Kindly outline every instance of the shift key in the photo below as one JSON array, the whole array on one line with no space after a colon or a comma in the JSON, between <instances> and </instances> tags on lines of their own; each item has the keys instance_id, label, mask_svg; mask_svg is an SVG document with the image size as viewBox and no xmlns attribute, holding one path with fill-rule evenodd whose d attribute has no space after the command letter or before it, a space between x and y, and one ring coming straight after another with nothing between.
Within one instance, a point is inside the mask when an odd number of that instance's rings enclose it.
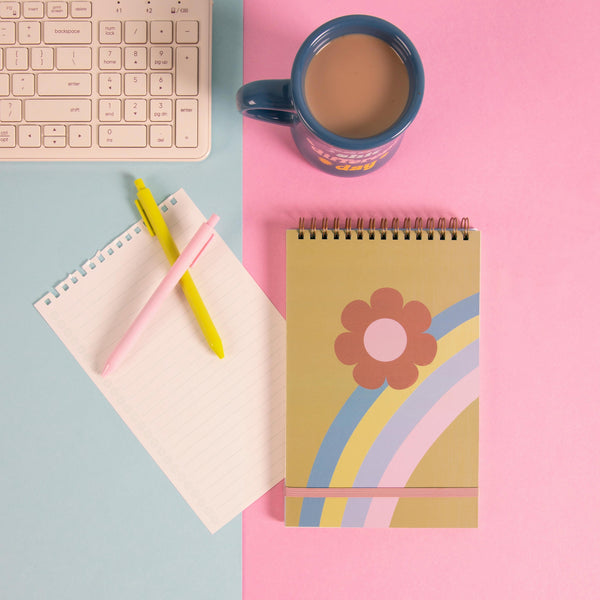
<instances>
[{"instance_id":1,"label":"shift key","mask_svg":"<svg viewBox=\"0 0 600 600\"><path fill-rule=\"evenodd\" d=\"M25 120L29 122L87 122L91 120L91 100L87 99L29 99L24 101L25 115Z\"/></svg>"}]
</instances>

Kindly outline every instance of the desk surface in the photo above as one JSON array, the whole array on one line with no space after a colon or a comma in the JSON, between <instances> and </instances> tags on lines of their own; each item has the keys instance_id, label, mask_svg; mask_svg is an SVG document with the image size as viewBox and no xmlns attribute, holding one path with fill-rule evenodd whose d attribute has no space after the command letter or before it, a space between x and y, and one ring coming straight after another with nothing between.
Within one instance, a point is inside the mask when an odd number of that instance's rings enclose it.
<instances>
[{"instance_id":1,"label":"desk surface","mask_svg":"<svg viewBox=\"0 0 600 600\"><path fill-rule=\"evenodd\" d=\"M242 0L219 0L214 5L213 88L213 143L210 158L200 163L0 163L0 234L6 253L1 265L3 354L1 363L0 458L0 597L8 599L155 599L241 598L241 516L212 537L31 304L136 220L134 179L141 176L159 200L183 186L205 214L220 214L219 232L240 257L242 244L241 119L237 113L234 98L242 79Z\"/></svg>"},{"instance_id":2,"label":"desk surface","mask_svg":"<svg viewBox=\"0 0 600 600\"><path fill-rule=\"evenodd\" d=\"M479 530L286 530L283 526L283 492L280 484L244 512L242 516L212 538L31 305L64 274L138 218L130 201L133 177L142 177L160 199L183 185L206 214L214 210L223 216L221 232L239 256L242 248L241 122L232 102L241 78L242 0L215 0L214 47L215 94L213 151L208 161L197 164L0 164L1 233L7 255L2 262L3 392L0 413L0 596L4 598L187 598L228 599L241 597L242 535L244 600L351 598L586 598L595 595L600 581L597 559L599 476L596 455L600 422L597 401L598 320L596 314L599 209L600 89L597 74L598 2L546 3L483 0L468 6L453 0L430 2L307 0L286 11L274 0L247 0L244 9L244 80L288 76L294 55L302 40L321 23L340 14L367 12L395 22L419 48L426 74L425 100L395 159L381 171L356 180L335 179L306 165L296 152L286 128L250 121L244 122L243 261L280 310L284 312L284 231L301 216L326 215L379 216L467 216L483 232L482 291L480 522Z\"/></svg>"},{"instance_id":3,"label":"desk surface","mask_svg":"<svg viewBox=\"0 0 600 600\"><path fill-rule=\"evenodd\" d=\"M244 262L280 309L285 308L283 228L295 225L298 216L470 216L471 224L482 231L480 462L480 528L475 531L441 530L331 530L287 531L282 528L282 486L275 489L244 513L244 599L249 600L448 598L588 598L596 595L600 578L597 560L599 476L597 459L599 412L597 403L599 335L596 312L600 250L598 239L600 172L600 83L597 72L598 3L483 1L466 4L452 0L398 2L394 0L303 2L283 14L275 0L247 0L245 10L244 80L288 76L295 52L305 37L321 23L341 14L367 12L393 21L411 38L422 56L425 74L424 102L396 157L382 170L357 180L337 180L306 165L297 155L286 129L247 120L244 124Z\"/></svg>"}]
</instances>

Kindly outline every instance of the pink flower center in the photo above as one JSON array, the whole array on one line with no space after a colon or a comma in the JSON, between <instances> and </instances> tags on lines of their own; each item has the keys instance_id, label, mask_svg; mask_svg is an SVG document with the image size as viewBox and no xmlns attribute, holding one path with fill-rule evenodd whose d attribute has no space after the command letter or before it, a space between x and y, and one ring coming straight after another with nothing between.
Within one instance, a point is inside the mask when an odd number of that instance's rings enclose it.
<instances>
[{"instance_id":1,"label":"pink flower center","mask_svg":"<svg viewBox=\"0 0 600 600\"><path fill-rule=\"evenodd\" d=\"M406 348L407 342L407 335L403 326L394 319L386 318L382 318L374 321L366 329L363 340L366 351L373 359L383 362L387 362L392 361L402 355Z\"/></svg>"}]
</instances>

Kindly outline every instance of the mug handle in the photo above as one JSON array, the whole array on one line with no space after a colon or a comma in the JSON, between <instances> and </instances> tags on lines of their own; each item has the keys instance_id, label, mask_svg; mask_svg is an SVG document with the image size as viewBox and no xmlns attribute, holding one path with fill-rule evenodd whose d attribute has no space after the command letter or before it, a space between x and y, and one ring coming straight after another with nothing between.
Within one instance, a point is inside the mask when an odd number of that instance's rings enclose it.
<instances>
[{"instance_id":1,"label":"mug handle","mask_svg":"<svg viewBox=\"0 0 600 600\"><path fill-rule=\"evenodd\" d=\"M284 125L291 125L294 121L296 113L291 96L291 83L290 79L257 80L244 85L237 91L236 100L238 110L245 116L259 120Z\"/></svg>"}]
</instances>

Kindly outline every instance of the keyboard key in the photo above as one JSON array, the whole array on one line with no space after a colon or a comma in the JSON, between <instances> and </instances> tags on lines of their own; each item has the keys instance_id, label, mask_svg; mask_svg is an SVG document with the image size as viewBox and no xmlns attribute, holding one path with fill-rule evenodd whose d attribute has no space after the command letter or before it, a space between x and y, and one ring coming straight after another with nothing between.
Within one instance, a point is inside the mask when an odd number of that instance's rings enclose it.
<instances>
[{"instance_id":1,"label":"keyboard key","mask_svg":"<svg viewBox=\"0 0 600 600\"><path fill-rule=\"evenodd\" d=\"M66 137L62 136L45 136L43 142L44 140L44 147L66 148Z\"/></svg>"},{"instance_id":2,"label":"keyboard key","mask_svg":"<svg viewBox=\"0 0 600 600\"><path fill-rule=\"evenodd\" d=\"M150 24L150 42L153 44L171 44L173 40L173 31L172 22L168 21L152 21Z\"/></svg>"},{"instance_id":3,"label":"keyboard key","mask_svg":"<svg viewBox=\"0 0 600 600\"><path fill-rule=\"evenodd\" d=\"M101 47L99 50L99 68L105 70L120 70L122 65L121 50L119 47Z\"/></svg>"},{"instance_id":4,"label":"keyboard key","mask_svg":"<svg viewBox=\"0 0 600 600\"><path fill-rule=\"evenodd\" d=\"M11 125L0 125L0 147L5 148L10 148L15 147L16 143L16 139L15 126Z\"/></svg>"},{"instance_id":5,"label":"keyboard key","mask_svg":"<svg viewBox=\"0 0 600 600\"><path fill-rule=\"evenodd\" d=\"M87 1L73 1L70 6L71 14L72 18L91 18L92 14L92 9L91 2Z\"/></svg>"},{"instance_id":6,"label":"keyboard key","mask_svg":"<svg viewBox=\"0 0 600 600\"><path fill-rule=\"evenodd\" d=\"M99 125L99 143L100 147L124 148L141 148L147 146L146 135L146 125Z\"/></svg>"},{"instance_id":7,"label":"keyboard key","mask_svg":"<svg viewBox=\"0 0 600 600\"><path fill-rule=\"evenodd\" d=\"M147 94L147 75L144 73L126 73L124 77L124 93L128 96L142 96Z\"/></svg>"},{"instance_id":8,"label":"keyboard key","mask_svg":"<svg viewBox=\"0 0 600 600\"><path fill-rule=\"evenodd\" d=\"M170 125L150 125L150 147L172 147L172 129Z\"/></svg>"},{"instance_id":9,"label":"keyboard key","mask_svg":"<svg viewBox=\"0 0 600 600\"><path fill-rule=\"evenodd\" d=\"M43 96L86 96L91 94L91 73L40 73L38 76L38 95Z\"/></svg>"},{"instance_id":10,"label":"keyboard key","mask_svg":"<svg viewBox=\"0 0 600 600\"><path fill-rule=\"evenodd\" d=\"M37 1L27 1L23 3L23 17L31 19L39 19L43 18L44 14L44 6L43 2Z\"/></svg>"},{"instance_id":11,"label":"keyboard key","mask_svg":"<svg viewBox=\"0 0 600 600\"><path fill-rule=\"evenodd\" d=\"M199 25L198 21L178 21L176 28L176 42L183 44L196 44L199 40Z\"/></svg>"},{"instance_id":12,"label":"keyboard key","mask_svg":"<svg viewBox=\"0 0 600 600\"><path fill-rule=\"evenodd\" d=\"M90 121L92 115L91 104L91 100L87 99L65 99L29 99L24 101L25 107L25 120L29 122L73 122Z\"/></svg>"},{"instance_id":13,"label":"keyboard key","mask_svg":"<svg viewBox=\"0 0 600 600\"><path fill-rule=\"evenodd\" d=\"M125 43L130 44L145 44L147 41L147 27L145 21L127 21L125 24Z\"/></svg>"},{"instance_id":14,"label":"keyboard key","mask_svg":"<svg viewBox=\"0 0 600 600\"><path fill-rule=\"evenodd\" d=\"M43 130L44 136L57 136L66 137L66 126L61 124L62 125L45 125Z\"/></svg>"},{"instance_id":15,"label":"keyboard key","mask_svg":"<svg viewBox=\"0 0 600 600\"><path fill-rule=\"evenodd\" d=\"M46 21L43 23L44 35L44 42L47 44L54 44L58 45L67 44L90 44L92 41L92 23L88 21Z\"/></svg>"},{"instance_id":16,"label":"keyboard key","mask_svg":"<svg viewBox=\"0 0 600 600\"><path fill-rule=\"evenodd\" d=\"M47 16L50 18L65 18L68 16L67 7L67 2L58 2L47 2Z\"/></svg>"},{"instance_id":17,"label":"keyboard key","mask_svg":"<svg viewBox=\"0 0 600 600\"><path fill-rule=\"evenodd\" d=\"M14 44L16 40L16 34L15 23L10 21L0 22L0 45L7 45Z\"/></svg>"},{"instance_id":18,"label":"keyboard key","mask_svg":"<svg viewBox=\"0 0 600 600\"><path fill-rule=\"evenodd\" d=\"M150 99L150 119L153 121L172 121L172 101L169 99Z\"/></svg>"},{"instance_id":19,"label":"keyboard key","mask_svg":"<svg viewBox=\"0 0 600 600\"><path fill-rule=\"evenodd\" d=\"M150 68L156 70L168 70L173 68L173 56L171 47L153 46L150 50Z\"/></svg>"},{"instance_id":20,"label":"keyboard key","mask_svg":"<svg viewBox=\"0 0 600 600\"><path fill-rule=\"evenodd\" d=\"M124 110L125 121L132 122L144 122L147 118L147 107L145 99L127 99L125 102L125 112Z\"/></svg>"},{"instance_id":21,"label":"keyboard key","mask_svg":"<svg viewBox=\"0 0 600 600\"><path fill-rule=\"evenodd\" d=\"M31 73L23 73L21 74L13 74L12 79L12 92L14 96L34 96L34 75Z\"/></svg>"},{"instance_id":22,"label":"keyboard key","mask_svg":"<svg viewBox=\"0 0 600 600\"><path fill-rule=\"evenodd\" d=\"M69 128L69 144L71 147L82 148L89 148L92 144L92 129L90 125L71 125Z\"/></svg>"},{"instance_id":23,"label":"keyboard key","mask_svg":"<svg viewBox=\"0 0 600 600\"><path fill-rule=\"evenodd\" d=\"M121 21L102 21L99 25L99 42L102 44L117 44L121 43Z\"/></svg>"},{"instance_id":24,"label":"keyboard key","mask_svg":"<svg viewBox=\"0 0 600 600\"><path fill-rule=\"evenodd\" d=\"M178 47L176 50L176 68L175 72L176 94L184 96L197 96L199 88L199 72L198 51L198 47Z\"/></svg>"},{"instance_id":25,"label":"keyboard key","mask_svg":"<svg viewBox=\"0 0 600 600\"><path fill-rule=\"evenodd\" d=\"M29 66L27 48L17 47L5 48L5 68L8 70L26 70Z\"/></svg>"},{"instance_id":26,"label":"keyboard key","mask_svg":"<svg viewBox=\"0 0 600 600\"><path fill-rule=\"evenodd\" d=\"M152 73L150 76L150 93L154 96L170 96L172 93L172 73Z\"/></svg>"},{"instance_id":27,"label":"keyboard key","mask_svg":"<svg viewBox=\"0 0 600 600\"><path fill-rule=\"evenodd\" d=\"M27 21L21 21L18 25L18 39L20 44L27 45L39 44L41 41L41 27L39 22Z\"/></svg>"},{"instance_id":28,"label":"keyboard key","mask_svg":"<svg viewBox=\"0 0 600 600\"><path fill-rule=\"evenodd\" d=\"M56 55L56 67L60 70L89 70L92 66L92 50L88 47L58 47Z\"/></svg>"},{"instance_id":29,"label":"keyboard key","mask_svg":"<svg viewBox=\"0 0 600 600\"><path fill-rule=\"evenodd\" d=\"M20 147L32 148L41 146L41 127L38 125L20 125L18 128L18 142Z\"/></svg>"},{"instance_id":30,"label":"keyboard key","mask_svg":"<svg viewBox=\"0 0 600 600\"><path fill-rule=\"evenodd\" d=\"M145 47L126 47L125 50L125 69L130 70L138 70L147 68L147 52Z\"/></svg>"},{"instance_id":31,"label":"keyboard key","mask_svg":"<svg viewBox=\"0 0 600 600\"><path fill-rule=\"evenodd\" d=\"M31 48L31 65L33 70L52 70L54 67L54 52L52 48L44 47L39 47L37 48Z\"/></svg>"},{"instance_id":32,"label":"keyboard key","mask_svg":"<svg viewBox=\"0 0 600 600\"><path fill-rule=\"evenodd\" d=\"M99 78L99 91L100 95L105 96L117 96L121 94L121 75L118 73L100 73Z\"/></svg>"},{"instance_id":33,"label":"keyboard key","mask_svg":"<svg viewBox=\"0 0 600 600\"><path fill-rule=\"evenodd\" d=\"M180 99L176 101L176 112L175 119L176 127L175 138L177 147L185 148L189 148L197 146L198 127L198 115L197 100L193 99Z\"/></svg>"},{"instance_id":34,"label":"keyboard key","mask_svg":"<svg viewBox=\"0 0 600 600\"><path fill-rule=\"evenodd\" d=\"M20 7L19 2L12 2L4 1L0 3L0 18L9 19L15 19L19 18L20 14Z\"/></svg>"},{"instance_id":35,"label":"keyboard key","mask_svg":"<svg viewBox=\"0 0 600 600\"><path fill-rule=\"evenodd\" d=\"M121 121L121 101L117 99L102 99L98 101L99 120L103 122L116 122Z\"/></svg>"},{"instance_id":36,"label":"keyboard key","mask_svg":"<svg viewBox=\"0 0 600 600\"><path fill-rule=\"evenodd\" d=\"M5 99L0 101L0 122L18 122L22 120L22 108L20 100Z\"/></svg>"}]
</instances>

